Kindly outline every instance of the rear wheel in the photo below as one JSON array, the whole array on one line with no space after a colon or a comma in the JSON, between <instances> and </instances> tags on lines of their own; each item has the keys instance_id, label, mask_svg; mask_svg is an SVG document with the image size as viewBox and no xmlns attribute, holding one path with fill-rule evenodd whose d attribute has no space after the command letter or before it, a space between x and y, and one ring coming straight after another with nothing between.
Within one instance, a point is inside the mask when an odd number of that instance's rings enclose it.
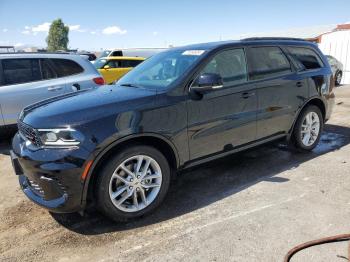
<instances>
[{"instance_id":1,"label":"rear wheel","mask_svg":"<svg viewBox=\"0 0 350 262\"><path fill-rule=\"evenodd\" d=\"M147 146L135 146L127 149L123 150L109 160L105 167L99 175L97 186L97 202L100 210L115 221L124 221L128 219L135 218L149 213L157 207L163 200L169 188L170 176L170 167L165 157L157 149Z\"/></svg>"},{"instance_id":2,"label":"rear wheel","mask_svg":"<svg viewBox=\"0 0 350 262\"><path fill-rule=\"evenodd\" d=\"M335 82L336 86L339 86L341 82L342 76L342 72L340 71L336 73L335 78Z\"/></svg>"},{"instance_id":3,"label":"rear wheel","mask_svg":"<svg viewBox=\"0 0 350 262\"><path fill-rule=\"evenodd\" d=\"M304 109L299 116L294 128L293 133L293 139L295 146L299 149L307 151L314 149L317 145L320 139L323 128L323 118L322 114L320 110L317 106L311 105Z\"/></svg>"}]
</instances>

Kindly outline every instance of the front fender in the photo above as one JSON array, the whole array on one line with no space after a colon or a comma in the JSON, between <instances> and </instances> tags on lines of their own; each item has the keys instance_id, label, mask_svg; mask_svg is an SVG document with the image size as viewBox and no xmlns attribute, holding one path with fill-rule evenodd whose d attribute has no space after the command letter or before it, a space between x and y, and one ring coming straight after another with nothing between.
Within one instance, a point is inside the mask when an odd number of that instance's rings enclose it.
<instances>
[{"instance_id":1,"label":"front fender","mask_svg":"<svg viewBox=\"0 0 350 262\"><path fill-rule=\"evenodd\" d=\"M95 151L94 151L86 162L87 163L91 162L88 167L88 171L84 180L84 182L81 203L85 207L88 194L89 185L91 181L92 175L96 167L101 159L112 149L124 142L138 138L145 137L151 137L159 139L163 141L169 145L172 149L175 155L177 168L180 164L180 162L177 148L175 146L171 141L164 136L158 134L152 133L143 133L141 134L131 134L124 136L120 137L116 140L114 136L108 139L104 142L102 146L98 146Z\"/></svg>"}]
</instances>

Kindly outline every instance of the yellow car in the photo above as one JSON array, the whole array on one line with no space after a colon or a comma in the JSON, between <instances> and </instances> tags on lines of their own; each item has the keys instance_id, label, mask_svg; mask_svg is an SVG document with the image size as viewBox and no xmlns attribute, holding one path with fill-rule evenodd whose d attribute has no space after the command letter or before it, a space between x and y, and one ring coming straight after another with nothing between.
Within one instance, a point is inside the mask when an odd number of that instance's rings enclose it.
<instances>
[{"instance_id":1,"label":"yellow car","mask_svg":"<svg viewBox=\"0 0 350 262\"><path fill-rule=\"evenodd\" d=\"M104 57L97 60L94 63L95 68L98 70L103 77L106 83L106 84L110 84L121 78L122 76L128 72L133 68L145 60L145 58L141 57L135 57L115 56L111 56L109 57Z\"/></svg>"}]
</instances>

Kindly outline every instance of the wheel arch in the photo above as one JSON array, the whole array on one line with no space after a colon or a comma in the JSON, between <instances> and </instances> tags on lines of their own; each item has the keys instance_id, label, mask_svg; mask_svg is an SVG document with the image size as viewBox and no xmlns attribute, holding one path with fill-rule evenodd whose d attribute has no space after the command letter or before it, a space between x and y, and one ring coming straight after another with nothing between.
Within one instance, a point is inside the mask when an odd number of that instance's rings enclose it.
<instances>
[{"instance_id":1,"label":"wheel arch","mask_svg":"<svg viewBox=\"0 0 350 262\"><path fill-rule=\"evenodd\" d=\"M335 75L339 73L343 74L343 70L341 69L337 69L336 73L335 74Z\"/></svg>"},{"instance_id":2,"label":"wheel arch","mask_svg":"<svg viewBox=\"0 0 350 262\"><path fill-rule=\"evenodd\" d=\"M326 108L325 104L321 99L317 97L313 97L306 101L300 108L297 113L292 126L290 130L289 129L288 140L289 140L293 132L294 128L295 125L301 113L306 107L310 105L314 105L318 107L321 111L323 119L323 122L325 122L326 112Z\"/></svg>"},{"instance_id":3,"label":"wheel arch","mask_svg":"<svg viewBox=\"0 0 350 262\"><path fill-rule=\"evenodd\" d=\"M92 190L95 184L99 168L101 168L103 163L109 159L113 155L127 146L131 145L146 145L151 146L157 149L163 153L169 164L172 169L176 169L180 166L178 153L176 148L173 143L163 136L157 134L149 133L141 134L130 135L114 141L107 146L94 158L84 183L82 198L83 205L85 205L89 196L93 193Z\"/></svg>"}]
</instances>

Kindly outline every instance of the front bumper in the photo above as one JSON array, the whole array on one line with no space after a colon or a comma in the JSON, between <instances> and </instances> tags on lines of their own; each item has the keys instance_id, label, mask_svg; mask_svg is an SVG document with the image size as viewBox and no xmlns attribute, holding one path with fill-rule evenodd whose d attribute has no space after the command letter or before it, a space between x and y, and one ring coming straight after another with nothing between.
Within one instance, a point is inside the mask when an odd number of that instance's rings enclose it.
<instances>
[{"instance_id":1,"label":"front bumper","mask_svg":"<svg viewBox=\"0 0 350 262\"><path fill-rule=\"evenodd\" d=\"M83 183L81 176L85 162L89 155L89 152L82 148L68 149L39 149L35 150L29 149L26 145L26 141L17 133L12 142L11 160L16 174L19 178L19 182L23 192L28 198L37 204L53 212L66 213L81 211L85 207L82 201Z\"/></svg>"}]
</instances>

